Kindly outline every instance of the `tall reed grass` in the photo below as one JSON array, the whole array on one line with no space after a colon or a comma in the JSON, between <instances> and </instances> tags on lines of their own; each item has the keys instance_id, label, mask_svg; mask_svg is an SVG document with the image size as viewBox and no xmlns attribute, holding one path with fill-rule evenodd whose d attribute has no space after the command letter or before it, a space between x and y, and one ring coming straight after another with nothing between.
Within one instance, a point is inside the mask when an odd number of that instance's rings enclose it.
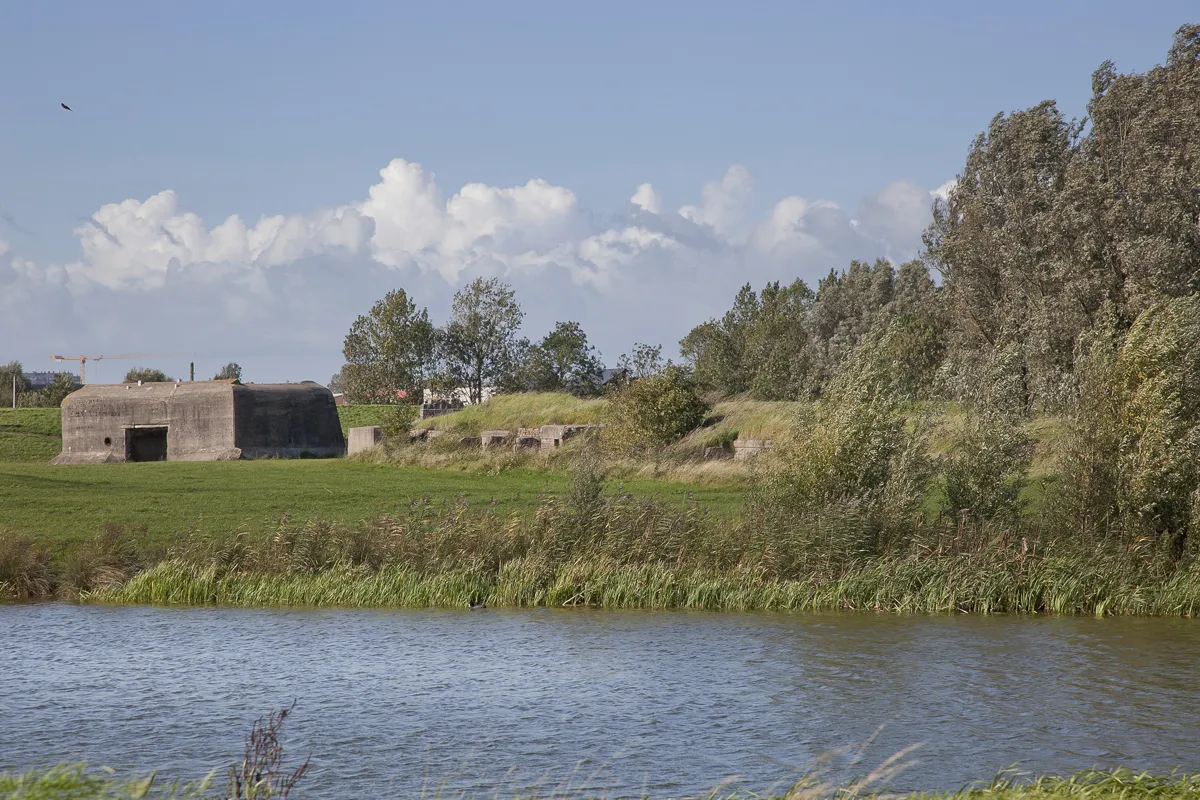
<instances>
[{"instance_id":1,"label":"tall reed grass","mask_svg":"<svg viewBox=\"0 0 1200 800\"><path fill-rule=\"evenodd\" d=\"M416 503L406 514L347 528L320 523L284 524L271 535L185 541L161 562L126 580L82 592L83 599L101 602L182 605L384 607L463 607L481 602L490 606L738 610L845 610L902 612L1200 616L1200 562L1173 563L1134 543L1098 541L1090 545L1056 539L1036 528L994 530L982 524L919 523L903 540L875 543L879 553L843 553L846 541L856 541L853 520L833 518L804 531L772 532L714 521L697 507L680 509L627 497L609 498L596 493L596 483L580 477L567 498L544 498L535 516L506 515L462 505L445 510Z\"/></svg>"}]
</instances>

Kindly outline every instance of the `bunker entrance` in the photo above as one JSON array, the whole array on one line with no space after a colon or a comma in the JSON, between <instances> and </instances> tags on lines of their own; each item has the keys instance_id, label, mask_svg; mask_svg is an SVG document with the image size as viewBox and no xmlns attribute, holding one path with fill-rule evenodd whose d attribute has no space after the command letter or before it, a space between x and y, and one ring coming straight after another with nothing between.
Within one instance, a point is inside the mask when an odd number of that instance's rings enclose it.
<instances>
[{"instance_id":1,"label":"bunker entrance","mask_svg":"<svg viewBox=\"0 0 1200 800\"><path fill-rule=\"evenodd\" d=\"M126 429L126 460L135 462L165 461L167 457L167 427L156 427L154 428L132 428Z\"/></svg>"}]
</instances>

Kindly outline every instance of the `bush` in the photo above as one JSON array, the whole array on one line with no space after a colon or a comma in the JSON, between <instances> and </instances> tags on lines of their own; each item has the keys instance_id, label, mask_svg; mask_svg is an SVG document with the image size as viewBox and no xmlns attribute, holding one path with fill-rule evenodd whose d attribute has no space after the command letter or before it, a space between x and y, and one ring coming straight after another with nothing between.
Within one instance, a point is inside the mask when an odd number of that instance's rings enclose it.
<instances>
[{"instance_id":1,"label":"bush","mask_svg":"<svg viewBox=\"0 0 1200 800\"><path fill-rule=\"evenodd\" d=\"M679 367L669 365L657 373L624 383L612 392L609 411L613 422L605 432L605 442L608 448L622 452L636 452L673 443L700 426L711 409L710 405L701 398L689 376Z\"/></svg>"},{"instance_id":2,"label":"bush","mask_svg":"<svg viewBox=\"0 0 1200 800\"><path fill-rule=\"evenodd\" d=\"M1021 511L1019 496L1026 479L1032 458L1032 441L1022 426L1023 390L1020 378L1021 353L1017 347L1009 346L996 351L991 357L960 375L958 393L966 409L964 425L953 437L948 454L942 460L948 510L956 515L969 512L976 518L1010 524L1016 521Z\"/></svg>"},{"instance_id":3,"label":"bush","mask_svg":"<svg viewBox=\"0 0 1200 800\"><path fill-rule=\"evenodd\" d=\"M1200 297L1191 296L1158 303L1140 314L1124 338L1102 330L1082 340L1076 368L1077 389L1068 420L1069 436L1064 449L1061 488L1055 503L1059 523L1066 527L1111 530L1143 536L1161 545L1169 556L1178 560L1183 554L1191 532L1200 524L1200 396L1195 387L1200 386Z\"/></svg>"},{"instance_id":4,"label":"bush","mask_svg":"<svg viewBox=\"0 0 1200 800\"><path fill-rule=\"evenodd\" d=\"M1122 403L1120 410L1120 472L1119 495L1126 513L1158 538L1168 540L1173 555L1180 556L1189 532L1197 523L1195 508L1197 491L1200 486L1200 364L1200 297L1188 296L1157 304L1140 315L1129 332L1116 364L1117 389Z\"/></svg>"},{"instance_id":5,"label":"bush","mask_svg":"<svg viewBox=\"0 0 1200 800\"><path fill-rule=\"evenodd\" d=\"M380 415L379 425L388 447L394 447L408 442L408 435L419 415L419 407L411 403L399 403L392 405L386 406Z\"/></svg>"},{"instance_id":6,"label":"bush","mask_svg":"<svg viewBox=\"0 0 1200 800\"><path fill-rule=\"evenodd\" d=\"M755 477L747 502L747 519L760 534L788 542L803 557L820 557L826 570L836 574L854 562L880 554L895 535L918 515L932 467L926 454L927 428L922 420L908 426L901 410L902 391L872 344L859 349L826 394L798 424L789 437L779 442Z\"/></svg>"}]
</instances>

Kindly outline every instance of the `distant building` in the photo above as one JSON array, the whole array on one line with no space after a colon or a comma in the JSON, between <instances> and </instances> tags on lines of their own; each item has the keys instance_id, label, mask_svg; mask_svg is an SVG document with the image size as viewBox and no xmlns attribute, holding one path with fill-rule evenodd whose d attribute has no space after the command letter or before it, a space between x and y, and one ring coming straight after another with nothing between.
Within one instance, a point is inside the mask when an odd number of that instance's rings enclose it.
<instances>
[{"instance_id":1,"label":"distant building","mask_svg":"<svg viewBox=\"0 0 1200 800\"><path fill-rule=\"evenodd\" d=\"M38 391L48 386L52 385L60 374L64 374L69 375L72 380L76 385L80 385L78 376L73 373L67 372L38 371L36 372L24 372L26 379L30 381L33 390Z\"/></svg>"},{"instance_id":2,"label":"distant building","mask_svg":"<svg viewBox=\"0 0 1200 800\"><path fill-rule=\"evenodd\" d=\"M471 405L470 389L463 387L459 387L447 392L435 392L426 388L423 393L423 403L429 403L437 401L456 401L464 405ZM486 403L491 397L497 393L497 387L491 386L483 386L481 393L481 402Z\"/></svg>"},{"instance_id":3,"label":"distant building","mask_svg":"<svg viewBox=\"0 0 1200 800\"><path fill-rule=\"evenodd\" d=\"M289 384L243 384L230 380L105 385L92 383L69 395L62 403L62 451L54 463L62 464L137 461L202 461L270 457L336 456L345 453L345 443L331 391L313 382Z\"/></svg>"}]
</instances>

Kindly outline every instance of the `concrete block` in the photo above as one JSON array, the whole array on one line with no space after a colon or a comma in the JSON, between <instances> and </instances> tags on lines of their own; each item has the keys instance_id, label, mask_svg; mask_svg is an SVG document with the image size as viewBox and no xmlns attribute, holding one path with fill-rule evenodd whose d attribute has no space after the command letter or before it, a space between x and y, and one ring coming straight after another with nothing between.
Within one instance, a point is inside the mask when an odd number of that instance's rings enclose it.
<instances>
[{"instance_id":1,"label":"concrete block","mask_svg":"<svg viewBox=\"0 0 1200 800\"><path fill-rule=\"evenodd\" d=\"M483 449L487 449L491 447L501 447L507 444L511 437L511 432L506 430L486 430L481 432L480 437Z\"/></svg>"},{"instance_id":2,"label":"concrete block","mask_svg":"<svg viewBox=\"0 0 1200 800\"><path fill-rule=\"evenodd\" d=\"M384 438L380 426L351 427L348 432L348 454L352 455L358 453L366 451L382 443Z\"/></svg>"},{"instance_id":3,"label":"concrete block","mask_svg":"<svg viewBox=\"0 0 1200 800\"><path fill-rule=\"evenodd\" d=\"M544 425L538 430L542 448L551 449L560 446L571 437L587 432L598 432L606 426L602 424L578 424L576 425Z\"/></svg>"}]
</instances>

